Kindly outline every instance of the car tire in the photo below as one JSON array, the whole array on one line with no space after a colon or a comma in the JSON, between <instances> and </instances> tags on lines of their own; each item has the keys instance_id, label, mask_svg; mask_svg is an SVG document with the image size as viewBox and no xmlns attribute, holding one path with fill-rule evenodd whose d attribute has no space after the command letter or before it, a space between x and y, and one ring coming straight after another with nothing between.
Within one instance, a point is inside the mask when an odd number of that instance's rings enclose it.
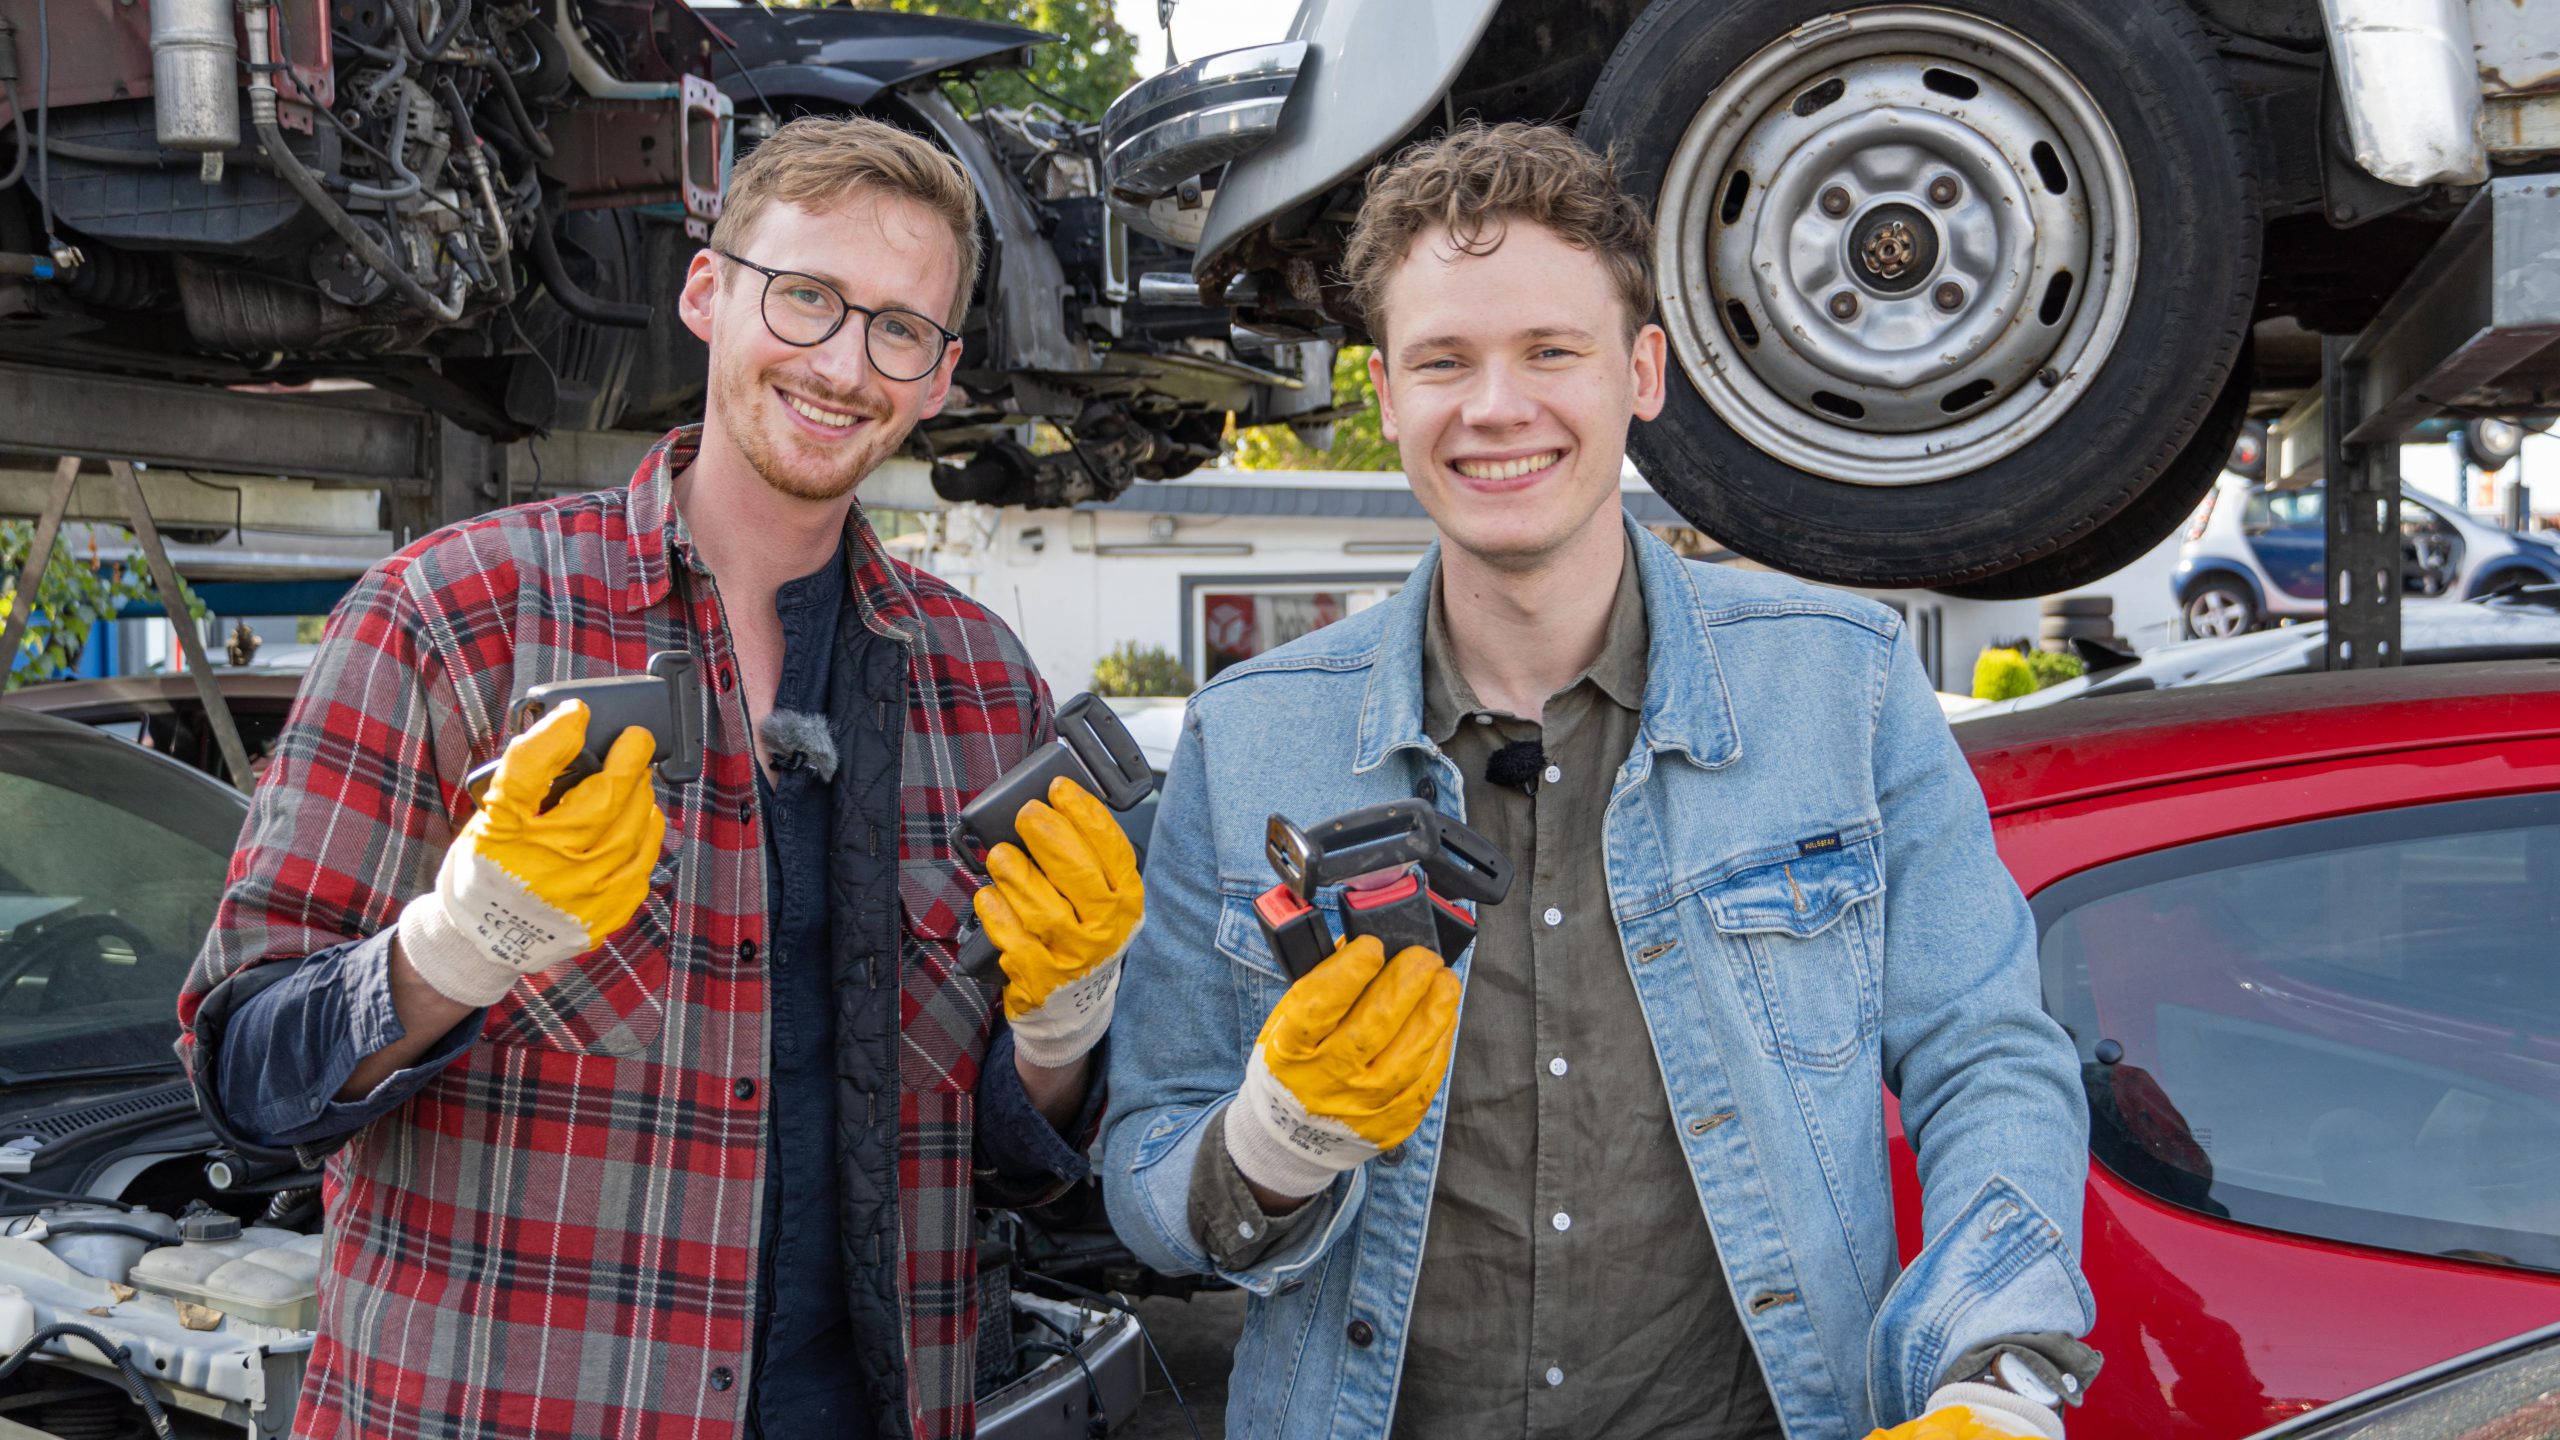
<instances>
[{"instance_id":1,"label":"car tire","mask_svg":"<svg viewBox=\"0 0 2560 1440\"><path fill-rule=\"evenodd\" d=\"M2189 586L2180 597L2181 633L2188 639L2226 638L2256 629L2261 620L2256 599L2244 583L2226 576L2210 576Z\"/></svg>"},{"instance_id":2,"label":"car tire","mask_svg":"<svg viewBox=\"0 0 2560 1440\"><path fill-rule=\"evenodd\" d=\"M2231 443L2244 427L2252 372L2245 351L2202 431L2170 463L2164 473L2127 508L2085 536L2056 551L1983 580L1940 587L1947 595L1976 600L2009 600L2045 596L2091 584L2129 565L2170 535L2191 516L2228 467Z\"/></svg>"},{"instance_id":3,"label":"car tire","mask_svg":"<svg viewBox=\"0 0 2560 1440\"><path fill-rule=\"evenodd\" d=\"M2186 0L2124 0L2101 7L2014 0L1843 7L1831 0L1656 0L1623 39L1596 84L1581 132L1620 159L1622 182L1656 213L1657 294L1672 341L1667 403L1659 419L1635 428L1629 448L1651 485L1705 533L1762 563L1837 584L1942 587L1982 580L2057 551L2131 507L2195 444L2217 472L2231 437L2207 427L2243 342L2257 289L2259 230L2245 114ZM1858 315L1925 337L1917 344L1866 346ZM1870 184L1847 166L1890 154L1899 170ZM2014 262L1975 271L1972 257L1996 251ZM1858 98L1831 110L1854 80Z\"/></svg>"}]
</instances>

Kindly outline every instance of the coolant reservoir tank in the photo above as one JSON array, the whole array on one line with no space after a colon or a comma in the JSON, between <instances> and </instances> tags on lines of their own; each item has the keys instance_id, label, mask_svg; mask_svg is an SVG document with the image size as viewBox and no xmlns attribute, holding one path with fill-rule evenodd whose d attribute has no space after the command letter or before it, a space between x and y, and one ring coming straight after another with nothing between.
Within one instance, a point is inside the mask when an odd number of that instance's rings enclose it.
<instances>
[{"instance_id":1,"label":"coolant reservoir tank","mask_svg":"<svg viewBox=\"0 0 2560 1440\"><path fill-rule=\"evenodd\" d=\"M0 1355L13 1355L24 1349L34 1334L35 1322L33 1307L18 1287L0 1284Z\"/></svg>"},{"instance_id":2,"label":"coolant reservoir tank","mask_svg":"<svg viewBox=\"0 0 2560 1440\"><path fill-rule=\"evenodd\" d=\"M179 1300L191 1301L255 1323L303 1329L316 1328L316 1281L321 1261L321 1238L265 1227L240 1228L235 1217L200 1215L187 1216L181 1223L182 1244L156 1249L133 1266L129 1282L138 1288Z\"/></svg>"}]
</instances>

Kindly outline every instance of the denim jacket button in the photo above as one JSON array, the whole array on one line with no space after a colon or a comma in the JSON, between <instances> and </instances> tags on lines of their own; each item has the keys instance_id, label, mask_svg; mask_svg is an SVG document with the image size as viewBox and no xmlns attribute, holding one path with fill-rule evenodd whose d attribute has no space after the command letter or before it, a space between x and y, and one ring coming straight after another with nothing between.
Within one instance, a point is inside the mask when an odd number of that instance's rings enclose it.
<instances>
[{"instance_id":1,"label":"denim jacket button","mask_svg":"<svg viewBox=\"0 0 2560 1440\"><path fill-rule=\"evenodd\" d=\"M1406 1158L1406 1150L1404 1145L1400 1144L1381 1153L1379 1157L1383 1163L1391 1167L1400 1166Z\"/></svg>"},{"instance_id":2,"label":"denim jacket button","mask_svg":"<svg viewBox=\"0 0 2560 1440\"><path fill-rule=\"evenodd\" d=\"M1414 783L1412 790L1414 797L1430 802L1436 802L1437 790L1435 781L1430 776L1423 776Z\"/></svg>"},{"instance_id":3,"label":"denim jacket button","mask_svg":"<svg viewBox=\"0 0 2560 1440\"><path fill-rule=\"evenodd\" d=\"M1349 1323L1346 1333L1349 1340L1355 1347L1366 1348L1374 1341L1374 1329L1367 1321L1356 1319Z\"/></svg>"}]
</instances>

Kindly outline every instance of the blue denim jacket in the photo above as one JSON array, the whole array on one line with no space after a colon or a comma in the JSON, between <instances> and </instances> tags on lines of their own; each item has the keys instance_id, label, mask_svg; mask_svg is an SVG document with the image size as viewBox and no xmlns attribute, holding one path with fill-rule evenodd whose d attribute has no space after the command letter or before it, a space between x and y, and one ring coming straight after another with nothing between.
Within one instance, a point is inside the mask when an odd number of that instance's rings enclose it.
<instances>
[{"instance_id":1,"label":"blue denim jacket","mask_svg":"<svg viewBox=\"0 0 2560 1440\"><path fill-rule=\"evenodd\" d=\"M2033 918L1992 847L1984 803L1894 613L1875 603L1777 576L1692 564L1639 528L1634 538L1652 636L1640 738L1616 776L1603 830L1615 923L1732 1292L1792 1440L1841 1440L1912 1417L1967 1347L2016 1332L2087 1332L2095 1310L2077 1263L2087 1119L2073 1048L2040 1006ZM1266 952L1249 903L1273 881L1262 852L1268 815L1307 821L1415 793L1460 816L1461 777L1423 733L1422 644L1435 550L1390 601L1222 672L1191 700L1146 864L1150 918L1130 953L1114 1031L1102 1171L1113 1224L1142 1261L1172 1273L1215 1271L1187 1224L1189 1180L1205 1123L1238 1090L1251 1044L1287 984ZM1337 1181L1315 1222L1233 1281L1251 1293L1230 1389L1229 1433L1239 1437L1386 1436L1390 1427L1445 1116L1445 1091L1409 1142ZM1900 1275L1881 1095L1890 1087L1919 1156L1928 1244ZM1339 933L1338 895L1321 898Z\"/></svg>"}]
</instances>

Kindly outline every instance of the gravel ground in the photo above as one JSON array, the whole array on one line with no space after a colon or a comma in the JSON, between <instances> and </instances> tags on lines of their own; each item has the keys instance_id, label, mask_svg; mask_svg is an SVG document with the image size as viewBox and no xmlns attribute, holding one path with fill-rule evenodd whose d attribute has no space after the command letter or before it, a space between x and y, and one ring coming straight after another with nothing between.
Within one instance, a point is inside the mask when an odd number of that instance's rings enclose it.
<instances>
[{"instance_id":1,"label":"gravel ground","mask_svg":"<svg viewBox=\"0 0 2560 1440\"><path fill-rule=\"evenodd\" d=\"M1136 1307L1197 1422L1200 1440L1222 1440L1230 1355L1242 1325L1245 1298L1240 1290L1206 1293L1189 1300L1154 1298L1140 1301ZM1166 1377L1151 1361L1147 1367L1148 1389L1144 1405L1132 1423L1114 1431L1114 1440L1191 1440L1192 1432L1166 1385Z\"/></svg>"}]
</instances>

